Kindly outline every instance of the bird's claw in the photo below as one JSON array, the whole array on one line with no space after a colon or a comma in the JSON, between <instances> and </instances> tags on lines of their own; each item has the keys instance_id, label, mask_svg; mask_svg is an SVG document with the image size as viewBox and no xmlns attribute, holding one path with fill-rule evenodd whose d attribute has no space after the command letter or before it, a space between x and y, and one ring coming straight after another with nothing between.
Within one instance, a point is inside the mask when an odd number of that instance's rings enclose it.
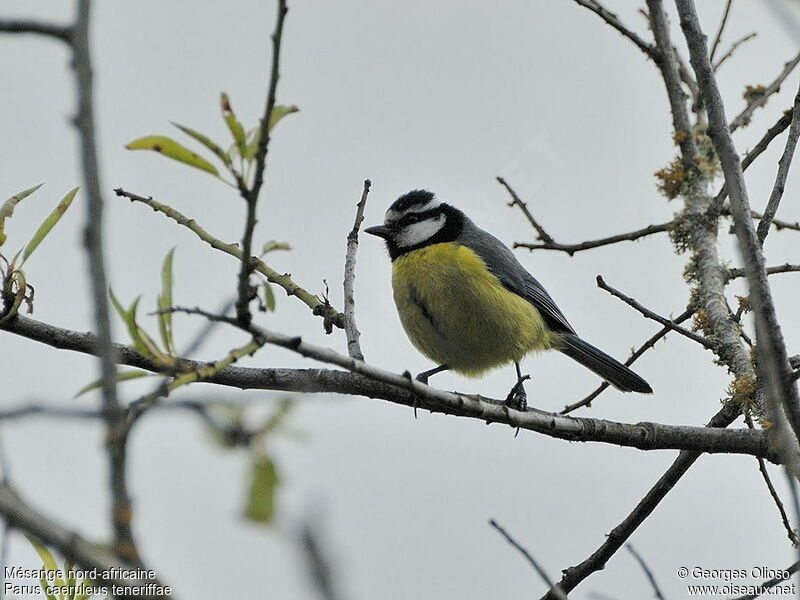
<instances>
[{"instance_id":1,"label":"bird's claw","mask_svg":"<svg viewBox=\"0 0 800 600\"><path fill-rule=\"evenodd\" d=\"M525 411L527 408L527 395L524 386L524 382L530 378L530 375L526 375L519 378L516 383L512 388L506 398L504 404L509 407L521 411Z\"/></svg>"}]
</instances>

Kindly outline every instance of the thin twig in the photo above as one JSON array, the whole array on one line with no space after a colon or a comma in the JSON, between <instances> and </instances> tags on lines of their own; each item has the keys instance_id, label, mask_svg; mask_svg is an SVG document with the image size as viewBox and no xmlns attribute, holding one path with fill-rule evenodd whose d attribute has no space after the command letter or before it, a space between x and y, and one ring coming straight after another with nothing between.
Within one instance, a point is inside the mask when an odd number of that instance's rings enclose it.
<instances>
[{"instance_id":1,"label":"thin twig","mask_svg":"<svg viewBox=\"0 0 800 600\"><path fill-rule=\"evenodd\" d=\"M489 519L489 524L504 537L504 539L524 557L548 587L553 588L554 584L551 578L543 568L524 547L520 544L502 527L493 519ZM557 600L566 600L566 594L556 588L555 592Z\"/></svg>"},{"instance_id":2,"label":"thin twig","mask_svg":"<svg viewBox=\"0 0 800 600\"><path fill-rule=\"evenodd\" d=\"M270 140L269 124L276 101L276 95L279 72L281 44L284 20L288 10L285 0L278 0L277 7L277 18L274 32L271 37L273 47L270 80L265 111L261 119L259 144L255 156L255 170L253 186L243 195L247 205L247 214L241 247L243 256L238 279L238 296L236 304L236 310L237 318L244 324L249 323L252 318L249 307L251 296L250 276L254 268L252 261L252 240L257 218L257 206L260 193L263 184L267 153Z\"/></svg>"},{"instance_id":3,"label":"thin twig","mask_svg":"<svg viewBox=\"0 0 800 600\"><path fill-rule=\"evenodd\" d=\"M508 204L509 207L518 206L521 211L527 219L531 226L537 231L539 239L546 243L555 243L553 238L549 235L543 227L538 223L529 210L526 203L521 200L515 191L507 182L503 177L497 176L496 179L508 192L512 199Z\"/></svg>"},{"instance_id":4,"label":"thin twig","mask_svg":"<svg viewBox=\"0 0 800 600\"><path fill-rule=\"evenodd\" d=\"M772 482L763 459L757 458L759 470L766 485L769 493L779 512L781 520L786 531L787 535L793 546L797 547L800 543L796 532L792 527L784 506ZM750 429L755 429L752 419L748 411L744 413L745 422Z\"/></svg>"},{"instance_id":5,"label":"thin twig","mask_svg":"<svg viewBox=\"0 0 800 600\"><path fill-rule=\"evenodd\" d=\"M314 314L323 317L325 329L329 334L333 326L343 329L345 319L344 315L335 310L329 303L320 301L318 297L296 284L288 274L281 274L267 265L263 260L252 257L253 269L262 275L270 282L282 287L286 292L288 296L295 296L310 308ZM149 197L144 197L118 188L114 190L117 195L146 205L188 229L213 248L219 250L242 261L245 255L237 245L224 242L209 233L193 219L166 205L158 202Z\"/></svg>"},{"instance_id":6,"label":"thin twig","mask_svg":"<svg viewBox=\"0 0 800 600\"><path fill-rule=\"evenodd\" d=\"M650 338L635 351L631 355L624 363L627 367L631 365L648 350L654 347L656 342L665 337L669 332L674 331L673 326L665 326ZM566 406L559 414L568 414L581 407L588 406L606 389L611 385L607 382L603 381L595 390L578 402ZM672 320L673 324L677 325L689 319L694 313L693 309L688 309Z\"/></svg>"},{"instance_id":7,"label":"thin twig","mask_svg":"<svg viewBox=\"0 0 800 600\"><path fill-rule=\"evenodd\" d=\"M344 302L345 329L348 353L351 357L361 360L365 360L360 347L360 333L357 327L355 317L354 280L355 274L356 256L359 242L358 237L359 231L363 218L366 203L371 184L370 179L365 179L361 198L358 203L353 227L347 237L347 243L343 284Z\"/></svg>"},{"instance_id":8,"label":"thin twig","mask_svg":"<svg viewBox=\"0 0 800 600\"><path fill-rule=\"evenodd\" d=\"M725 54L723 54L717 62L713 66L714 71L717 72L723 63L727 60L732 57L735 52L740 46L758 36L757 32L752 32L736 40Z\"/></svg>"},{"instance_id":9,"label":"thin twig","mask_svg":"<svg viewBox=\"0 0 800 600\"><path fill-rule=\"evenodd\" d=\"M767 590L771 589L780 584L785 584L788 580L780 576L777 576L758 585L755 589L761 589L761 592L754 594L749 594L737 597L731 600L755 600L763 595ZM782 571L788 572L790 576L800 570L800 559Z\"/></svg>"},{"instance_id":10,"label":"thin twig","mask_svg":"<svg viewBox=\"0 0 800 600\"><path fill-rule=\"evenodd\" d=\"M578 4L598 15L601 19L635 44L642 52L655 61L658 56L658 52L655 47L645 41L633 31L624 26L617 16L606 8L599 2L595 0L573 0Z\"/></svg>"},{"instance_id":11,"label":"thin twig","mask_svg":"<svg viewBox=\"0 0 800 600\"><path fill-rule=\"evenodd\" d=\"M782 84L800 62L800 53L784 64L784 68L772 83L768 86L755 98L750 101L743 111L732 120L729 128L731 132L748 123L754 111L758 108L766 104L768 100L771 96L779 91Z\"/></svg>"},{"instance_id":12,"label":"thin twig","mask_svg":"<svg viewBox=\"0 0 800 600\"><path fill-rule=\"evenodd\" d=\"M303 523L299 534L300 542L310 578L319 594L323 600L336 600L341 597L336 584L329 554L326 550L318 532L309 520Z\"/></svg>"},{"instance_id":13,"label":"thin twig","mask_svg":"<svg viewBox=\"0 0 800 600\"><path fill-rule=\"evenodd\" d=\"M0 32L4 33L19 34L37 34L53 38L69 44L72 43L73 26L55 24L26 20L0 20Z\"/></svg>"},{"instance_id":14,"label":"thin twig","mask_svg":"<svg viewBox=\"0 0 800 600\"><path fill-rule=\"evenodd\" d=\"M767 275L795 272L800 272L800 265L796 265L787 263L786 264L772 267L767 267L766 271ZM746 274L744 268L733 268L728 270L726 277L726 281L728 281L745 276Z\"/></svg>"},{"instance_id":15,"label":"thin twig","mask_svg":"<svg viewBox=\"0 0 800 600\"><path fill-rule=\"evenodd\" d=\"M744 157L742 161L742 170L745 171L760 154L764 152L772 140L789 127L792 119L792 110L791 108L783 114L773 126L768 129L759 141ZM707 211L707 215L714 219L722 213L724 202L727 197L727 189L724 184L711 203ZM761 218L760 214L759 216L754 218Z\"/></svg>"},{"instance_id":16,"label":"thin twig","mask_svg":"<svg viewBox=\"0 0 800 600\"><path fill-rule=\"evenodd\" d=\"M727 0L717 33L714 39L710 55L710 60L713 64L715 55L721 40L722 35L726 26L733 0Z\"/></svg>"},{"instance_id":17,"label":"thin twig","mask_svg":"<svg viewBox=\"0 0 800 600\"><path fill-rule=\"evenodd\" d=\"M571 256L578 252L626 241L634 241L647 236L663 232L668 231L672 225L672 221L666 223L651 225L641 229L626 233L611 236L594 240L590 240L573 244L563 244L552 241L539 244L523 243L513 243L514 248L526 248L530 250L542 249L560 251L567 253Z\"/></svg>"},{"instance_id":18,"label":"thin twig","mask_svg":"<svg viewBox=\"0 0 800 600\"><path fill-rule=\"evenodd\" d=\"M791 122L784 150L778 164L778 169L773 188L757 230L757 237L762 246L769 232L771 223L774 218L783 195L786 182L800 133L800 89L798 89L793 105Z\"/></svg>"},{"instance_id":19,"label":"thin twig","mask_svg":"<svg viewBox=\"0 0 800 600\"><path fill-rule=\"evenodd\" d=\"M666 600L660 589L653 573L642 556L638 553L630 543L625 544L626 549L630 552L638 563L645 574L658 600Z\"/></svg>"},{"instance_id":20,"label":"thin twig","mask_svg":"<svg viewBox=\"0 0 800 600\"><path fill-rule=\"evenodd\" d=\"M632 298L624 294L606 283L602 277L598 275L596 279L598 287L608 292L621 300L639 312L647 318L660 323L664 326L700 344L705 348L711 350L715 350L715 345L705 338L680 326L674 321L660 315L648 309Z\"/></svg>"}]
</instances>

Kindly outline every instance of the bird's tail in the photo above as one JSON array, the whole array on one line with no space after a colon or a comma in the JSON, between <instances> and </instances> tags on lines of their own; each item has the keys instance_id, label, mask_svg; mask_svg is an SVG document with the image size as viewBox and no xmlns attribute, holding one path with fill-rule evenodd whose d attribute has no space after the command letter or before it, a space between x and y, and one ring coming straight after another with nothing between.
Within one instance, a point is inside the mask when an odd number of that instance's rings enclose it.
<instances>
[{"instance_id":1,"label":"bird's tail","mask_svg":"<svg viewBox=\"0 0 800 600\"><path fill-rule=\"evenodd\" d=\"M589 369L621 391L626 392L633 391L643 393L652 393L652 388L646 381L624 365L574 334L563 334L562 343L558 350Z\"/></svg>"}]
</instances>

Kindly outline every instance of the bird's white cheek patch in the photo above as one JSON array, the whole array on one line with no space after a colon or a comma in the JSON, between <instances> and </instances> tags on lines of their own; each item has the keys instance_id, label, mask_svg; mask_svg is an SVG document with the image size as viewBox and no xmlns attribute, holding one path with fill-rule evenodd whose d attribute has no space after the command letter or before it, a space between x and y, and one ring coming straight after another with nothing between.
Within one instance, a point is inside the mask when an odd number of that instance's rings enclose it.
<instances>
[{"instance_id":1,"label":"bird's white cheek patch","mask_svg":"<svg viewBox=\"0 0 800 600\"><path fill-rule=\"evenodd\" d=\"M398 246L403 247L408 247L417 245L426 241L432 237L444 227L446 219L445 215L440 215L436 217L408 225L396 234L395 240Z\"/></svg>"}]
</instances>

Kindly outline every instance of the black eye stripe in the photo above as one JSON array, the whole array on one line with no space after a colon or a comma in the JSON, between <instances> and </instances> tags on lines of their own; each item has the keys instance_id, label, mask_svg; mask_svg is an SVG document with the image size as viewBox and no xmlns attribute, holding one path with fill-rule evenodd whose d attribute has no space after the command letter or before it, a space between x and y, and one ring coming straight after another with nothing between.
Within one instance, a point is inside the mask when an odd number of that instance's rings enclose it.
<instances>
[{"instance_id":1,"label":"black eye stripe","mask_svg":"<svg viewBox=\"0 0 800 600\"><path fill-rule=\"evenodd\" d=\"M411 224L428 219L432 217L437 217L443 213L439 206L424 212L420 212L408 213L402 216L399 220L399 224L404 225Z\"/></svg>"}]
</instances>

